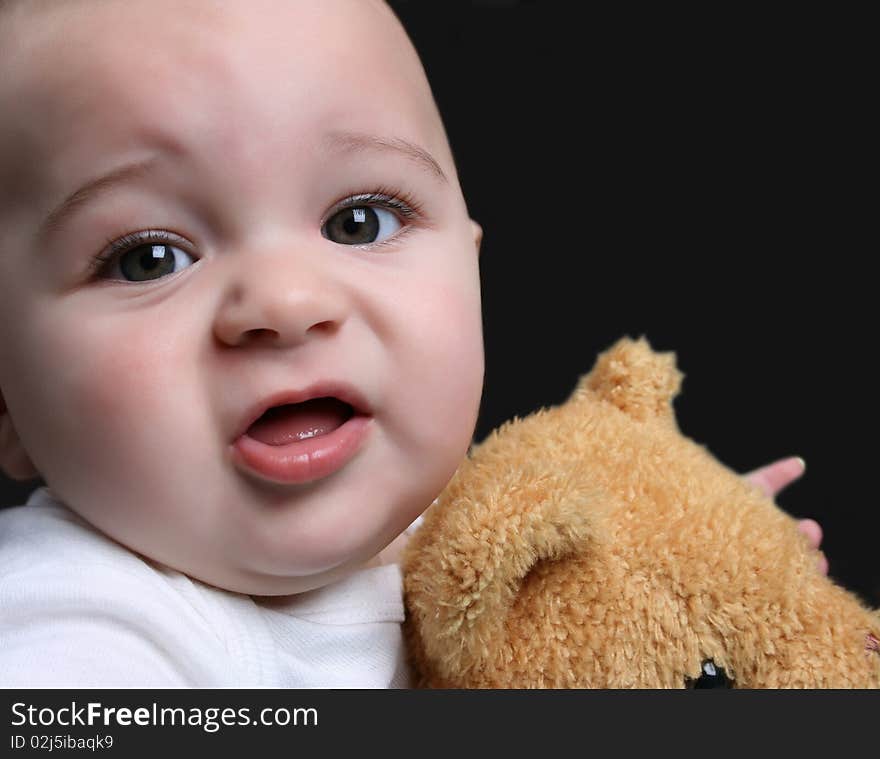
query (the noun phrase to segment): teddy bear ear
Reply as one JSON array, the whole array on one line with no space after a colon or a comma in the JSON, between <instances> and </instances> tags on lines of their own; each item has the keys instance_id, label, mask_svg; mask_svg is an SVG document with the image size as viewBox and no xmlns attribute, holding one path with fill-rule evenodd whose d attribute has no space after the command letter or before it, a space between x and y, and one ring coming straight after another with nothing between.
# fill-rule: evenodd
<instances>
[{"instance_id":1,"label":"teddy bear ear","mask_svg":"<svg viewBox=\"0 0 880 759\"><path fill-rule=\"evenodd\" d=\"M504 448L499 462L484 446L477 460L465 461L447 488L430 510L406 547L403 558L404 589L407 607L406 635L416 662L416 670L435 683L463 683L482 678L502 661L508 648L508 619L523 582L538 563L589 556L599 542L607 540L603 529L604 513L621 507L617 501L578 471L542 471L527 464L510 465L521 442L513 430L523 430L523 423L516 423L493 440Z\"/></svg>"},{"instance_id":2,"label":"teddy bear ear","mask_svg":"<svg viewBox=\"0 0 880 759\"><path fill-rule=\"evenodd\" d=\"M622 338L604 352L599 355L590 373L582 377L571 397L572 401L588 397L601 399L615 406L633 418L642 421L652 418L665 418L674 419L672 401L679 392L684 375L676 366L675 352L658 353L653 350L643 334L638 340L627 337Z\"/></svg>"}]
</instances>

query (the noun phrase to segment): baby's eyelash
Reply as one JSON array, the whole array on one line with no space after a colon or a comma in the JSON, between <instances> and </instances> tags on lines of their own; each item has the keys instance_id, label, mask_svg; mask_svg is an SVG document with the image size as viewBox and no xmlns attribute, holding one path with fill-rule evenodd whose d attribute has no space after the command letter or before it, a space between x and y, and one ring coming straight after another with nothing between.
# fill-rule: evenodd
<instances>
[{"instance_id":1,"label":"baby's eyelash","mask_svg":"<svg viewBox=\"0 0 880 759\"><path fill-rule=\"evenodd\" d=\"M371 192L348 195L345 199L335 203L332 210L322 222L322 226L335 213L344 208L355 206L372 204L383 205L396 211L405 218L413 221L423 217L423 209L420 203L409 193L384 186L380 186Z\"/></svg>"},{"instance_id":2,"label":"baby's eyelash","mask_svg":"<svg viewBox=\"0 0 880 759\"><path fill-rule=\"evenodd\" d=\"M89 265L90 272L96 273L100 271L118 256L137 246L151 243L170 244L179 244L179 240L176 236L161 230L147 230L128 234L118 239L108 238L107 245L103 251L93 257Z\"/></svg>"}]
</instances>

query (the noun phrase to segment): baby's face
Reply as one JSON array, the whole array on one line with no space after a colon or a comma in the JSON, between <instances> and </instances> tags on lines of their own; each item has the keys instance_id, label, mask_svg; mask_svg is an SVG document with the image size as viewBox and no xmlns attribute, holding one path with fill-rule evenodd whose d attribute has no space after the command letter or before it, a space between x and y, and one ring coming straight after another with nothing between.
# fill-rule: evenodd
<instances>
[{"instance_id":1,"label":"baby's face","mask_svg":"<svg viewBox=\"0 0 880 759\"><path fill-rule=\"evenodd\" d=\"M483 363L478 264L479 228L469 220L444 133L417 58L389 10L374 0L208 2L196 0L70 0L64 3L24 4L25 16L0 17L0 159L6 183L0 190L0 388L5 462L18 458L15 440L58 496L93 525L133 550L212 584L245 593L285 594L317 587L362 564L388 543L426 507L452 475L471 441L482 387ZM241 434L265 407L312 397L335 396L339 401L300 406L292 418ZM122 250L94 273L89 261L126 235Z\"/></svg>"}]
</instances>

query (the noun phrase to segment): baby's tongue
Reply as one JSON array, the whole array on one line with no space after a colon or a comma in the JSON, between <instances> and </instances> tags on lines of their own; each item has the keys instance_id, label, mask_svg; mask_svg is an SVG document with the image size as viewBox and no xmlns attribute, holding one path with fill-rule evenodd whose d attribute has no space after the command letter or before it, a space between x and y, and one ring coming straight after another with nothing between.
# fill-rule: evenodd
<instances>
[{"instance_id":1,"label":"baby's tongue","mask_svg":"<svg viewBox=\"0 0 880 759\"><path fill-rule=\"evenodd\" d=\"M335 398L317 398L302 403L280 406L269 409L246 431L250 437L269 445L282 445L304 439L325 434L341 426L352 414L351 407Z\"/></svg>"}]
</instances>

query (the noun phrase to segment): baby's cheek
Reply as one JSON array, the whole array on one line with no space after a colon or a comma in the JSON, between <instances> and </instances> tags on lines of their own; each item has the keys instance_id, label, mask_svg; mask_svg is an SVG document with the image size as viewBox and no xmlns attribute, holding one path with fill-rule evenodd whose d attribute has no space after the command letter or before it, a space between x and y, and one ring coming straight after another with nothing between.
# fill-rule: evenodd
<instances>
[{"instance_id":1,"label":"baby's cheek","mask_svg":"<svg viewBox=\"0 0 880 759\"><path fill-rule=\"evenodd\" d=\"M192 382L187 380L193 363L180 354L179 341L157 339L149 330L123 329L114 336L108 328L99 328L52 338L49 345L55 352L53 381L46 389L44 426L39 435L46 481L74 510L121 542L143 549L166 537L160 530L174 501L170 496L180 488L181 471L191 475L202 466L197 439L205 426L198 423ZM125 509L119 509L120 494L125 494ZM141 544L128 542L134 536Z\"/></svg>"},{"instance_id":2,"label":"baby's cheek","mask_svg":"<svg viewBox=\"0 0 880 759\"><path fill-rule=\"evenodd\" d=\"M110 476L146 470L151 463L143 457L158 456L167 444L168 420L173 418L175 399L185 393L185 386L177 376L182 364L172 349L175 344L157 340L150 329L114 329L92 323L82 325L81 329L57 330L47 341L47 358L51 356L45 372L51 379L47 386L47 425L55 428L54 447L70 453L70 460L95 472Z\"/></svg>"},{"instance_id":3,"label":"baby's cheek","mask_svg":"<svg viewBox=\"0 0 880 759\"><path fill-rule=\"evenodd\" d=\"M78 397L85 406L84 412L97 419L153 413L155 401L173 392L174 384L167 383L169 358L156 348L155 342L142 334L113 335L106 339L101 334L95 339L83 341L81 348L86 359L62 374L61 381L71 396Z\"/></svg>"},{"instance_id":4,"label":"baby's cheek","mask_svg":"<svg viewBox=\"0 0 880 759\"><path fill-rule=\"evenodd\" d=\"M406 334L406 383L397 387L398 400L425 418L426 426L422 431L432 443L458 445L463 437L470 438L481 394L484 365L481 316L478 301L471 292L435 285L416 302L412 303L409 313L418 314L418 322L409 324Z\"/></svg>"}]
</instances>

